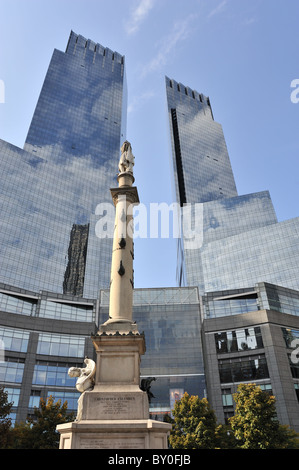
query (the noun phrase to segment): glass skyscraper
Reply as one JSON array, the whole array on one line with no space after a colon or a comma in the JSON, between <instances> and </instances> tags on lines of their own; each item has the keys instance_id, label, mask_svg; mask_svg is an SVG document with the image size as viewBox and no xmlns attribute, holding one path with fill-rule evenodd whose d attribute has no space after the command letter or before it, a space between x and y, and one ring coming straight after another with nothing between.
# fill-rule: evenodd
<instances>
[{"instance_id":1,"label":"glass skyscraper","mask_svg":"<svg viewBox=\"0 0 299 470\"><path fill-rule=\"evenodd\" d=\"M166 87L172 154L173 179L175 188L176 200L182 207L188 203L199 208L196 213L201 216L198 225L200 244L190 246L183 235L179 240L177 278L180 285L198 286L200 295L206 292L245 288L259 282L266 282L292 289L299 289L298 265L299 261L299 218L283 222L278 222L268 191L238 196L230 162L221 126L214 119L209 98L177 82L166 77Z\"/></svg>"},{"instance_id":2,"label":"glass skyscraper","mask_svg":"<svg viewBox=\"0 0 299 470\"><path fill-rule=\"evenodd\" d=\"M112 239L106 238L96 238L95 225L99 217L94 214L98 203L111 202L109 187L114 186L121 144L126 135L126 110L127 106L124 56L71 32L65 53L55 49L51 60L23 149L0 140L1 175L0 200L1 221L0 232L0 255L1 261L0 282L35 291L40 289L90 298L97 298L99 289L109 287Z\"/></svg>"}]
</instances>

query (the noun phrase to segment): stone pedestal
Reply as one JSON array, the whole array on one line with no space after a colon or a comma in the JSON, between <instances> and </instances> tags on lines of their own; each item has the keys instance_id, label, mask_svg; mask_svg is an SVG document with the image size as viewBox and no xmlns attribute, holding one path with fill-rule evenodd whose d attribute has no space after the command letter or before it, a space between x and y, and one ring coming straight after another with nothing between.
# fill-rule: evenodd
<instances>
[{"instance_id":1,"label":"stone pedestal","mask_svg":"<svg viewBox=\"0 0 299 470\"><path fill-rule=\"evenodd\" d=\"M61 435L60 440L60 449L161 449L167 449L167 435L168 429L165 429L166 423L161 422L147 419L149 420L118 420L111 422L103 420L97 421L85 421L68 423L58 426Z\"/></svg>"},{"instance_id":2,"label":"stone pedestal","mask_svg":"<svg viewBox=\"0 0 299 470\"><path fill-rule=\"evenodd\" d=\"M141 390L139 386L140 376L140 357L145 351L145 340L142 334L126 330L128 323L119 323L120 330L109 329L109 325L103 325L97 335L92 338L97 354L97 363L94 390L84 392L80 397L82 410L80 420L57 426L57 429L60 433L60 449L167 449L167 438L171 428L169 424L149 419L149 406L147 393Z\"/></svg>"}]
</instances>

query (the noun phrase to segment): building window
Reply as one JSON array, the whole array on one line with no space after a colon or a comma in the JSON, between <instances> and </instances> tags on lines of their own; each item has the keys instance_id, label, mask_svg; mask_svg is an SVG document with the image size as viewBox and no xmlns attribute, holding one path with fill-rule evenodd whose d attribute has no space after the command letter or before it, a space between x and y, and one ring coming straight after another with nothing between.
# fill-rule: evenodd
<instances>
[{"instance_id":1,"label":"building window","mask_svg":"<svg viewBox=\"0 0 299 470\"><path fill-rule=\"evenodd\" d=\"M205 308L208 316L212 318L213 317L227 316L240 314L249 312L253 312L259 310L257 295L257 294L236 298L213 300L206 302Z\"/></svg>"},{"instance_id":2,"label":"building window","mask_svg":"<svg viewBox=\"0 0 299 470\"><path fill-rule=\"evenodd\" d=\"M55 403L57 400L61 400L62 405L66 400L67 402L67 407L68 411L73 411L77 410L78 406L78 400L80 396L80 393L73 392L57 391L48 391L47 397L53 396Z\"/></svg>"},{"instance_id":3,"label":"building window","mask_svg":"<svg viewBox=\"0 0 299 470\"><path fill-rule=\"evenodd\" d=\"M34 370L33 379L33 384L40 385L46 385L68 387L75 387L76 382L76 378L71 378L68 374L68 370L70 366L62 366L64 365L46 363L38 362L35 366Z\"/></svg>"},{"instance_id":4,"label":"building window","mask_svg":"<svg viewBox=\"0 0 299 470\"><path fill-rule=\"evenodd\" d=\"M0 374L1 382L8 383L21 383L23 378L24 366L24 360L20 359L18 360L12 359L8 359L4 362L0 362Z\"/></svg>"},{"instance_id":5,"label":"building window","mask_svg":"<svg viewBox=\"0 0 299 470\"><path fill-rule=\"evenodd\" d=\"M299 341L299 330L292 329L288 328L282 328L282 331L283 335L287 348L289 348L293 349L294 347L292 344L293 340L298 339Z\"/></svg>"},{"instance_id":6,"label":"building window","mask_svg":"<svg viewBox=\"0 0 299 470\"><path fill-rule=\"evenodd\" d=\"M39 316L41 317L72 321L80 321L84 322L93 321L93 305L89 306L83 306L56 302L47 300L49 301L41 301L40 310Z\"/></svg>"},{"instance_id":7,"label":"building window","mask_svg":"<svg viewBox=\"0 0 299 470\"><path fill-rule=\"evenodd\" d=\"M259 384L259 386L261 389L262 390L270 394L271 395L273 394L272 387L273 386L269 383L267 384Z\"/></svg>"},{"instance_id":8,"label":"building window","mask_svg":"<svg viewBox=\"0 0 299 470\"><path fill-rule=\"evenodd\" d=\"M299 384L297 383L295 383L294 386L298 402L299 402Z\"/></svg>"},{"instance_id":9,"label":"building window","mask_svg":"<svg viewBox=\"0 0 299 470\"><path fill-rule=\"evenodd\" d=\"M291 372L293 378L299 379L299 364L297 363L292 362L291 356L289 356L289 360Z\"/></svg>"},{"instance_id":10,"label":"building window","mask_svg":"<svg viewBox=\"0 0 299 470\"><path fill-rule=\"evenodd\" d=\"M230 388L226 389L222 389L222 399L223 407L233 407L233 396Z\"/></svg>"},{"instance_id":11,"label":"building window","mask_svg":"<svg viewBox=\"0 0 299 470\"><path fill-rule=\"evenodd\" d=\"M263 344L261 332L260 327L250 327L252 328L247 328L236 330L218 333L215 334L215 338L216 348L218 354L234 352L238 352L246 350L252 350L260 348L263 348Z\"/></svg>"},{"instance_id":12,"label":"building window","mask_svg":"<svg viewBox=\"0 0 299 470\"><path fill-rule=\"evenodd\" d=\"M249 357L245 357L233 359L219 361L219 365L220 383L226 383L241 382L255 380L259 380L269 378L269 374L266 359L262 354L261 356Z\"/></svg>"},{"instance_id":13,"label":"building window","mask_svg":"<svg viewBox=\"0 0 299 470\"><path fill-rule=\"evenodd\" d=\"M0 292L0 310L11 313L26 315L30 316L35 314L37 301L35 300L29 301L31 300L23 300L23 298L17 296L9 295Z\"/></svg>"},{"instance_id":14,"label":"building window","mask_svg":"<svg viewBox=\"0 0 299 470\"><path fill-rule=\"evenodd\" d=\"M3 341L5 350L6 351L27 352L27 349L29 341L29 332L21 330L10 328L0 328L0 339Z\"/></svg>"},{"instance_id":15,"label":"building window","mask_svg":"<svg viewBox=\"0 0 299 470\"><path fill-rule=\"evenodd\" d=\"M29 408L35 408L33 407L39 408L41 395L41 390L32 390L31 393L29 401Z\"/></svg>"},{"instance_id":16,"label":"building window","mask_svg":"<svg viewBox=\"0 0 299 470\"><path fill-rule=\"evenodd\" d=\"M13 402L13 407L17 407L19 403L19 399L21 390L20 388L5 388L4 391L8 393L8 399L7 397L8 402Z\"/></svg>"},{"instance_id":17,"label":"building window","mask_svg":"<svg viewBox=\"0 0 299 470\"><path fill-rule=\"evenodd\" d=\"M63 335L55 335L49 334L43 333L45 334L39 334L39 338L37 348L37 354L50 355L72 357L84 357L85 339L84 337L69 336Z\"/></svg>"}]
</instances>

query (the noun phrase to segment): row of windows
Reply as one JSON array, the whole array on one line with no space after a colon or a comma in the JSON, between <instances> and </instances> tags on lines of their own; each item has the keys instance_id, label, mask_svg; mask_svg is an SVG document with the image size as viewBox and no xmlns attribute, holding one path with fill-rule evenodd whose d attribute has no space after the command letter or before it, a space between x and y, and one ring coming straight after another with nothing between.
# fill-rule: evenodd
<instances>
[{"instance_id":1,"label":"row of windows","mask_svg":"<svg viewBox=\"0 0 299 470\"><path fill-rule=\"evenodd\" d=\"M229 359L227 360L220 361L219 366L220 382L223 383L241 382L255 380L259 380L269 378L269 374L267 365L266 358L262 356L257 356L259 357L249 358L245 357L234 360Z\"/></svg>"},{"instance_id":2,"label":"row of windows","mask_svg":"<svg viewBox=\"0 0 299 470\"><path fill-rule=\"evenodd\" d=\"M42 301L41 303L39 317L52 318L63 320L80 321L84 322L88 321L90 322L94 320L93 315L93 306L82 306L82 307L48 301Z\"/></svg>"},{"instance_id":3,"label":"row of windows","mask_svg":"<svg viewBox=\"0 0 299 470\"><path fill-rule=\"evenodd\" d=\"M72 337L60 335L40 334L37 349L37 354L51 355L73 357L84 358L85 338L83 337Z\"/></svg>"},{"instance_id":4,"label":"row of windows","mask_svg":"<svg viewBox=\"0 0 299 470\"><path fill-rule=\"evenodd\" d=\"M78 405L78 399L81 393L52 390L54 391L48 391L47 398L51 396L53 397L54 401L61 400L61 405L67 400L67 407L69 411L76 410ZM39 407L41 396L41 390L32 390L29 401L29 408ZM15 403L14 406L18 406Z\"/></svg>"},{"instance_id":5,"label":"row of windows","mask_svg":"<svg viewBox=\"0 0 299 470\"><path fill-rule=\"evenodd\" d=\"M68 375L68 371L69 367L64 367L45 364L36 364L34 368L33 378L32 383L34 384L48 386L53 386L70 387L75 388L76 378L71 377Z\"/></svg>"},{"instance_id":6,"label":"row of windows","mask_svg":"<svg viewBox=\"0 0 299 470\"><path fill-rule=\"evenodd\" d=\"M216 317L232 315L240 314L259 310L257 298L241 298L237 299L221 300L216 300L205 302L205 312L207 316L212 317Z\"/></svg>"},{"instance_id":7,"label":"row of windows","mask_svg":"<svg viewBox=\"0 0 299 470\"><path fill-rule=\"evenodd\" d=\"M94 320L93 309L93 305L81 306L48 301L41 301L40 304L39 317L52 318L65 320L90 322ZM11 313L31 316L35 316L37 311L37 300L24 300L23 298L12 295L8 295L0 292L0 310Z\"/></svg>"},{"instance_id":8,"label":"row of windows","mask_svg":"<svg viewBox=\"0 0 299 470\"><path fill-rule=\"evenodd\" d=\"M297 298L285 295L280 294L279 293L278 298L274 299L269 298L269 308L280 311L281 312L299 316L299 298Z\"/></svg>"},{"instance_id":9,"label":"row of windows","mask_svg":"<svg viewBox=\"0 0 299 470\"><path fill-rule=\"evenodd\" d=\"M73 357L84 358L85 338L83 337L54 334L41 333L39 334L36 354ZM28 348L30 332L25 330L1 327L0 328L0 339L4 347L5 351L12 351L26 353Z\"/></svg>"},{"instance_id":10,"label":"row of windows","mask_svg":"<svg viewBox=\"0 0 299 470\"><path fill-rule=\"evenodd\" d=\"M259 348L263 348L263 342L260 327L252 327L231 331L223 332L215 334L215 339L217 354L233 352L238 352L246 350L251 350Z\"/></svg>"},{"instance_id":11,"label":"row of windows","mask_svg":"<svg viewBox=\"0 0 299 470\"><path fill-rule=\"evenodd\" d=\"M0 292L0 310L12 313L26 315L34 315L36 308L36 302L22 299L16 296L8 295Z\"/></svg>"}]
</instances>

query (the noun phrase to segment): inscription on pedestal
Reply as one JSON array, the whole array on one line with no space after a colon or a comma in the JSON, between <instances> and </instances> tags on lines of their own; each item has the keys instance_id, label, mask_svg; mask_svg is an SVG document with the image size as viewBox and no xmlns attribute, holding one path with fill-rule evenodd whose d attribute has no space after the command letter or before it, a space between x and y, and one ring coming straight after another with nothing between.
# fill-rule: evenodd
<instances>
[{"instance_id":1,"label":"inscription on pedestal","mask_svg":"<svg viewBox=\"0 0 299 470\"><path fill-rule=\"evenodd\" d=\"M84 407L87 414L83 413L83 419L100 420L105 420L148 419L148 405L145 401L144 393L142 392L122 394L118 393L112 393L110 394L106 393L90 392L86 397L88 401Z\"/></svg>"},{"instance_id":2,"label":"inscription on pedestal","mask_svg":"<svg viewBox=\"0 0 299 470\"><path fill-rule=\"evenodd\" d=\"M95 403L94 404L98 411L100 409L101 414L104 420L107 416L116 415L118 417L123 414L128 414L131 408L135 406L135 397L109 397L98 397L94 399Z\"/></svg>"},{"instance_id":3,"label":"inscription on pedestal","mask_svg":"<svg viewBox=\"0 0 299 470\"><path fill-rule=\"evenodd\" d=\"M82 438L80 440L80 449L145 449L145 444L144 439L140 438L125 438L127 437L119 438L115 438L112 436L108 438L94 438L96 437Z\"/></svg>"}]
</instances>

